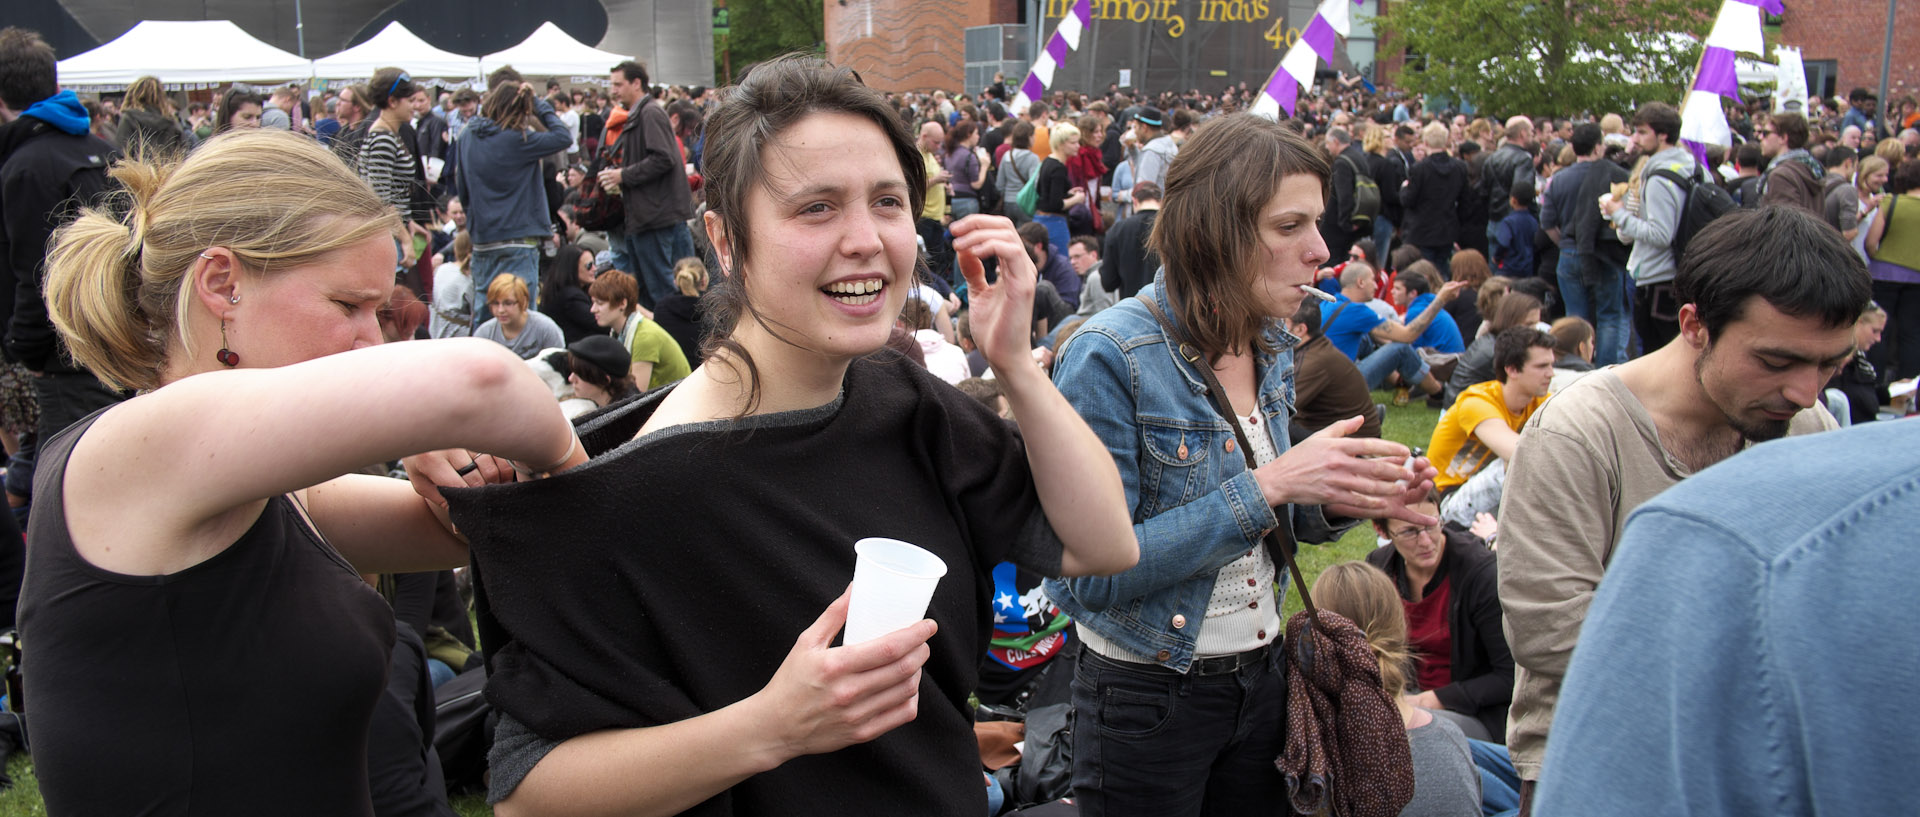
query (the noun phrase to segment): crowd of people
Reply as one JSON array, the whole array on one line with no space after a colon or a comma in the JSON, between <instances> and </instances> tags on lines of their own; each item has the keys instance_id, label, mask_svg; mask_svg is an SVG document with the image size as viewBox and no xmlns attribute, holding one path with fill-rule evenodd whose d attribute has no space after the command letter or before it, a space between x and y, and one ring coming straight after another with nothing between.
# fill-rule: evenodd
<instances>
[{"instance_id":1,"label":"crowd of people","mask_svg":"<svg viewBox=\"0 0 1920 817\"><path fill-rule=\"evenodd\" d=\"M50 813L242 813L270 803L323 814L447 815L449 787L477 786L499 814L817 814L863 811L973 817L1069 804L1085 815L1248 815L1296 792L1284 634L1291 548L1366 530L1376 549L1312 580L1318 607L1359 627L1406 734L1415 815L1709 811L1912 810L1890 775L1914 759L1900 726L1865 707L1911 673L1854 671L1844 650L1887 652L1870 627L1811 623L1891 599L1894 528L1920 509L1899 451L1920 365L1920 201L1920 116L1907 98L1882 118L1870 92L1793 113L1730 105L1738 145L1690 150L1673 106L1500 118L1429 109L1420 97L1342 77L1304 94L1297 117L1246 114L1250 92L1053 93L1016 112L1003 82L978 93L879 93L850 69L795 55L754 66L730 89L656 87L639 61L611 65L605 86L533 82L510 68L448 93L393 67L339 90L228 91L184 106L151 76L99 100L59 89L53 52L32 31L0 30L0 273L8 274L0 410L7 460L0 546L0 608L19 629L36 777ZM865 643L841 643L858 538L912 541L947 564L923 621ZM435 719L451 685L486 689L480 757L452 754ZM1440 409L1424 450L1382 438L1390 412ZM995 750L991 719L1026 720L1024 761ZM1760 714L1723 712L1722 687ZM1789 495L1804 460L1816 489Z\"/></svg>"}]
</instances>

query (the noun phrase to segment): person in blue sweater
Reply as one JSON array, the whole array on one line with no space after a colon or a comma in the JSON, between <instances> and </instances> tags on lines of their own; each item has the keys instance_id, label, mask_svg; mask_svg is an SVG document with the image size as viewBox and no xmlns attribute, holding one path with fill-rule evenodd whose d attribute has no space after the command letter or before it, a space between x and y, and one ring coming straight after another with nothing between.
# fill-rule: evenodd
<instances>
[{"instance_id":1,"label":"person in blue sweater","mask_svg":"<svg viewBox=\"0 0 1920 817\"><path fill-rule=\"evenodd\" d=\"M1912 521L1920 512L1915 468L1897 453L1920 445L1920 425L1886 422L1758 445L1678 484L1633 513L1586 617L1559 700L1534 813L1561 815L1638 814L1913 814L1920 805L1920 792L1902 781L1920 761L1915 709L1890 703L1904 699L1920 661L1907 646L1920 634L1915 618L1898 613L1911 599L1911 586L1897 566L1911 561Z\"/></svg>"},{"instance_id":2,"label":"person in blue sweater","mask_svg":"<svg viewBox=\"0 0 1920 817\"><path fill-rule=\"evenodd\" d=\"M1533 211L1536 202L1532 182L1518 181L1512 187L1510 193L1510 211L1496 227L1493 238L1492 251L1495 270L1500 275L1517 278L1534 276L1534 240L1540 224Z\"/></svg>"},{"instance_id":3,"label":"person in blue sweater","mask_svg":"<svg viewBox=\"0 0 1920 817\"><path fill-rule=\"evenodd\" d=\"M473 245L472 264L474 315L486 315L488 286L498 274L519 275L531 293L539 290L540 241L552 234L540 161L572 145L571 133L549 104L524 82L506 81L493 86L482 103L479 116L471 120L452 148L458 153L457 191L468 218L468 229ZM538 309L537 297L526 308Z\"/></svg>"}]
</instances>

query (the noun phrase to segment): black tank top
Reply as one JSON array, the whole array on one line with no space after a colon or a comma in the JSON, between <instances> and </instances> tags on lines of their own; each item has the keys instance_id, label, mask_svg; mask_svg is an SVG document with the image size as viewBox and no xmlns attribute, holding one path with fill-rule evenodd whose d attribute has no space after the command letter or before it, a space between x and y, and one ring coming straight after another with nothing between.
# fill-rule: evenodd
<instances>
[{"instance_id":1,"label":"black tank top","mask_svg":"<svg viewBox=\"0 0 1920 817\"><path fill-rule=\"evenodd\" d=\"M79 556L66 529L62 478L73 446L106 408L55 436L41 448L20 613L26 702L32 713L31 749L42 796L51 815L371 815L366 751L370 716L382 689L395 635L392 611L339 554L312 531L287 497L272 498L252 527L218 556L168 576L129 576L103 570Z\"/></svg>"}]
</instances>

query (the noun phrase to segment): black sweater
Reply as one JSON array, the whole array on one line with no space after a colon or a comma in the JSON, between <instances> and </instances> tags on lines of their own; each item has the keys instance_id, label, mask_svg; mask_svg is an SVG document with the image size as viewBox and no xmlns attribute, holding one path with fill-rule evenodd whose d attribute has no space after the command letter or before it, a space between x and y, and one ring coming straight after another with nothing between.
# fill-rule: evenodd
<instances>
[{"instance_id":1,"label":"black sweater","mask_svg":"<svg viewBox=\"0 0 1920 817\"><path fill-rule=\"evenodd\" d=\"M1451 683L1433 691L1447 710L1472 716L1481 722L1496 742L1505 743L1507 715L1514 688L1515 665L1503 631L1503 613L1498 594L1497 565L1494 553L1475 535L1447 527L1445 554L1427 590L1444 578L1452 578L1447 616L1451 645ZM1372 551L1365 560L1391 576L1404 600L1411 595L1403 557L1389 544Z\"/></svg>"},{"instance_id":2,"label":"black sweater","mask_svg":"<svg viewBox=\"0 0 1920 817\"><path fill-rule=\"evenodd\" d=\"M1465 164L1444 153L1435 153L1415 164L1409 174L1407 186L1399 191L1405 220L1402 230L1402 241L1415 246L1451 248L1458 239L1461 229L1460 211L1467 200L1468 172Z\"/></svg>"},{"instance_id":3,"label":"black sweater","mask_svg":"<svg viewBox=\"0 0 1920 817\"><path fill-rule=\"evenodd\" d=\"M1064 215L1066 211L1064 200L1072 191L1068 169L1056 157L1050 156L1039 166L1036 184L1036 212Z\"/></svg>"},{"instance_id":4,"label":"black sweater","mask_svg":"<svg viewBox=\"0 0 1920 817\"><path fill-rule=\"evenodd\" d=\"M991 633L991 569L1006 559L1048 576L1059 573L1061 548L1039 507L1022 440L1014 427L920 367L898 359L852 363L839 401L816 409L674 427L632 439L672 388L664 388L582 418L578 429L589 463L536 482L447 491L453 519L471 543L492 703L545 741L560 741L596 730L671 723L722 708L756 693L770 680L797 638L850 583L858 538L881 536L912 542L942 557L948 567L927 614L941 624L922 678L918 718L870 743L797 759L745 781L685 813L701 815L899 814L977 817L986 806L968 698Z\"/></svg>"}]
</instances>

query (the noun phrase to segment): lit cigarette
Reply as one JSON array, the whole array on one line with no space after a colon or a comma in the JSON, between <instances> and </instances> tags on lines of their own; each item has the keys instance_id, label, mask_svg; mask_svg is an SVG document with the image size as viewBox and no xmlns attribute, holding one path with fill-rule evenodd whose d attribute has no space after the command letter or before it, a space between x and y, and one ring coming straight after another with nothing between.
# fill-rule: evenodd
<instances>
[{"instance_id":1,"label":"lit cigarette","mask_svg":"<svg viewBox=\"0 0 1920 817\"><path fill-rule=\"evenodd\" d=\"M1302 284L1297 287L1304 292L1320 299L1326 302L1331 302L1336 300L1334 296L1329 294L1315 286L1308 284Z\"/></svg>"}]
</instances>

